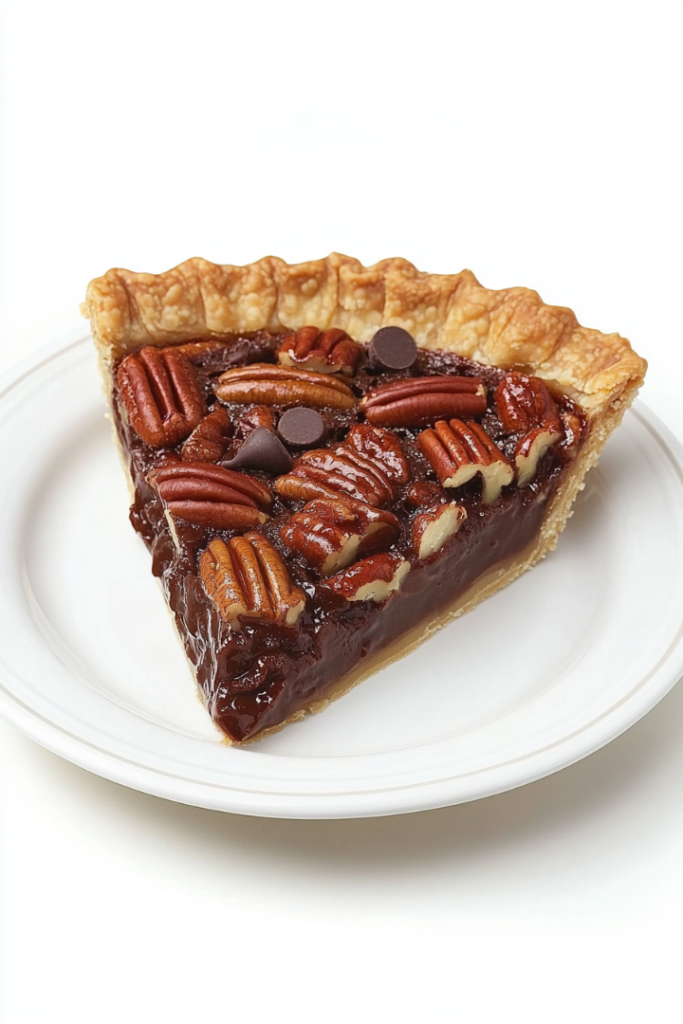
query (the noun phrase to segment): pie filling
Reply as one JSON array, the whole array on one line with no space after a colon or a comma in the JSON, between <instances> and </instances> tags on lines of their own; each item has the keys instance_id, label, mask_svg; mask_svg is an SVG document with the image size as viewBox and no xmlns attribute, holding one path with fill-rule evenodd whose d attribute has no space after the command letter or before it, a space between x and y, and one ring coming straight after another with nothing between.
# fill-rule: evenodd
<instances>
[{"instance_id":1,"label":"pie filling","mask_svg":"<svg viewBox=\"0 0 683 1024\"><path fill-rule=\"evenodd\" d=\"M535 378L480 365L445 351L416 349L409 336L395 328L381 330L369 345L358 345L342 331L302 330L278 335L265 332L134 351L115 366L114 417L136 492L130 519L148 547L208 709L217 725L235 743L280 725L339 689L340 680L420 625L452 606L485 574L518 558L537 539L547 509L587 436L586 416L580 407Z\"/></svg>"}]
</instances>

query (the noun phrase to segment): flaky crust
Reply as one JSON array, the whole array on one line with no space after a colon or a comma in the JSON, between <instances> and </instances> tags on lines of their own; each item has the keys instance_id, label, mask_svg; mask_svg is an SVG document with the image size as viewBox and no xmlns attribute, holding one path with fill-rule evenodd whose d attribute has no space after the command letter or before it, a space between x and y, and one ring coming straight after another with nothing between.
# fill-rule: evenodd
<instances>
[{"instance_id":1,"label":"flaky crust","mask_svg":"<svg viewBox=\"0 0 683 1024\"><path fill-rule=\"evenodd\" d=\"M196 257L158 276L113 269L90 283L82 310L89 319L106 375L115 360L140 344L166 345L198 338L220 337L244 331L296 329L310 323L322 329L339 326L360 342L368 341L380 326L399 325L410 331L420 347L446 349L483 364L522 370L549 380L580 403L593 417L622 401L629 403L643 379L647 364L618 333L606 335L579 325L571 309L544 304L535 291L519 287L492 291L481 286L469 269L453 276L423 273L402 258L387 259L367 268L353 258L334 253L325 259L292 265L272 256L243 267L214 264Z\"/></svg>"}]
</instances>

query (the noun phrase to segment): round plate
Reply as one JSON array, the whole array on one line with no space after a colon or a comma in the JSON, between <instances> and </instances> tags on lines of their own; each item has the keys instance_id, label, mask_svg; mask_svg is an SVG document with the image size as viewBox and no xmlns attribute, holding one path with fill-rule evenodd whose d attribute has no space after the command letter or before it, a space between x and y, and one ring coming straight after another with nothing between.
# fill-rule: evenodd
<instances>
[{"instance_id":1,"label":"round plate","mask_svg":"<svg viewBox=\"0 0 683 1024\"><path fill-rule=\"evenodd\" d=\"M80 332L45 349L5 378L0 393L0 461L4 495L0 511L0 612L3 624L0 658L0 712L34 740L82 767L127 786L181 802L233 812L282 817L353 817L410 812L476 799L528 783L580 759L616 737L652 708L683 674L683 457L678 441L641 405L630 413L591 474L557 550L531 572L325 711L243 750L226 747L203 710L150 567L150 556L127 522L128 496L100 393L91 339Z\"/></svg>"}]
</instances>

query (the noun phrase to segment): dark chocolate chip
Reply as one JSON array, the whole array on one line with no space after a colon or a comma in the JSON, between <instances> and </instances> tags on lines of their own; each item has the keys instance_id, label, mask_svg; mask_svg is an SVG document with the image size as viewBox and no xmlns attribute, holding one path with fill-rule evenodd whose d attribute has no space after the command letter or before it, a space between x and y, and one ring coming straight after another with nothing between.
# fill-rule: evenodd
<instances>
[{"instance_id":1,"label":"dark chocolate chip","mask_svg":"<svg viewBox=\"0 0 683 1024\"><path fill-rule=\"evenodd\" d=\"M371 341L369 351L371 361L374 365L387 370L404 370L412 366L417 357L417 346L412 336L405 330L396 326L388 326L377 331Z\"/></svg>"},{"instance_id":2,"label":"dark chocolate chip","mask_svg":"<svg viewBox=\"0 0 683 1024\"><path fill-rule=\"evenodd\" d=\"M301 448L312 448L321 444L326 436L326 425L322 416L314 409L307 407L298 407L286 411L281 417L278 423L278 433L284 442L294 447Z\"/></svg>"},{"instance_id":3,"label":"dark chocolate chip","mask_svg":"<svg viewBox=\"0 0 683 1024\"><path fill-rule=\"evenodd\" d=\"M292 459L277 436L269 428L257 427L247 438L232 459L220 463L227 468L234 469L238 468L260 470L270 475L279 475L289 472L293 464Z\"/></svg>"}]
</instances>

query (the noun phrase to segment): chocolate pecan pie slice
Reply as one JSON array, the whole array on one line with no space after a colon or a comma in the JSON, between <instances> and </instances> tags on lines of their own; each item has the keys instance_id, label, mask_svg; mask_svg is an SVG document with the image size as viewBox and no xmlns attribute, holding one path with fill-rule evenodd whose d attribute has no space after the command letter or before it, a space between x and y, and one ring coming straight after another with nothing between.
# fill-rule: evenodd
<instances>
[{"instance_id":1,"label":"chocolate pecan pie slice","mask_svg":"<svg viewBox=\"0 0 683 1024\"><path fill-rule=\"evenodd\" d=\"M246 267L218 266L195 258L160 276L112 270L89 285L84 311L89 316L133 499L130 518L152 552L154 573L159 577L208 711L230 741L245 742L322 707L373 671L426 638L435 627L468 610L529 568L554 547L584 478L642 382L646 365L623 338L582 328L569 309L547 306L529 289L486 290L468 270L454 276L424 275L403 259L391 259L366 269L356 260L335 254L324 260L292 266L270 257Z\"/></svg>"}]
</instances>

